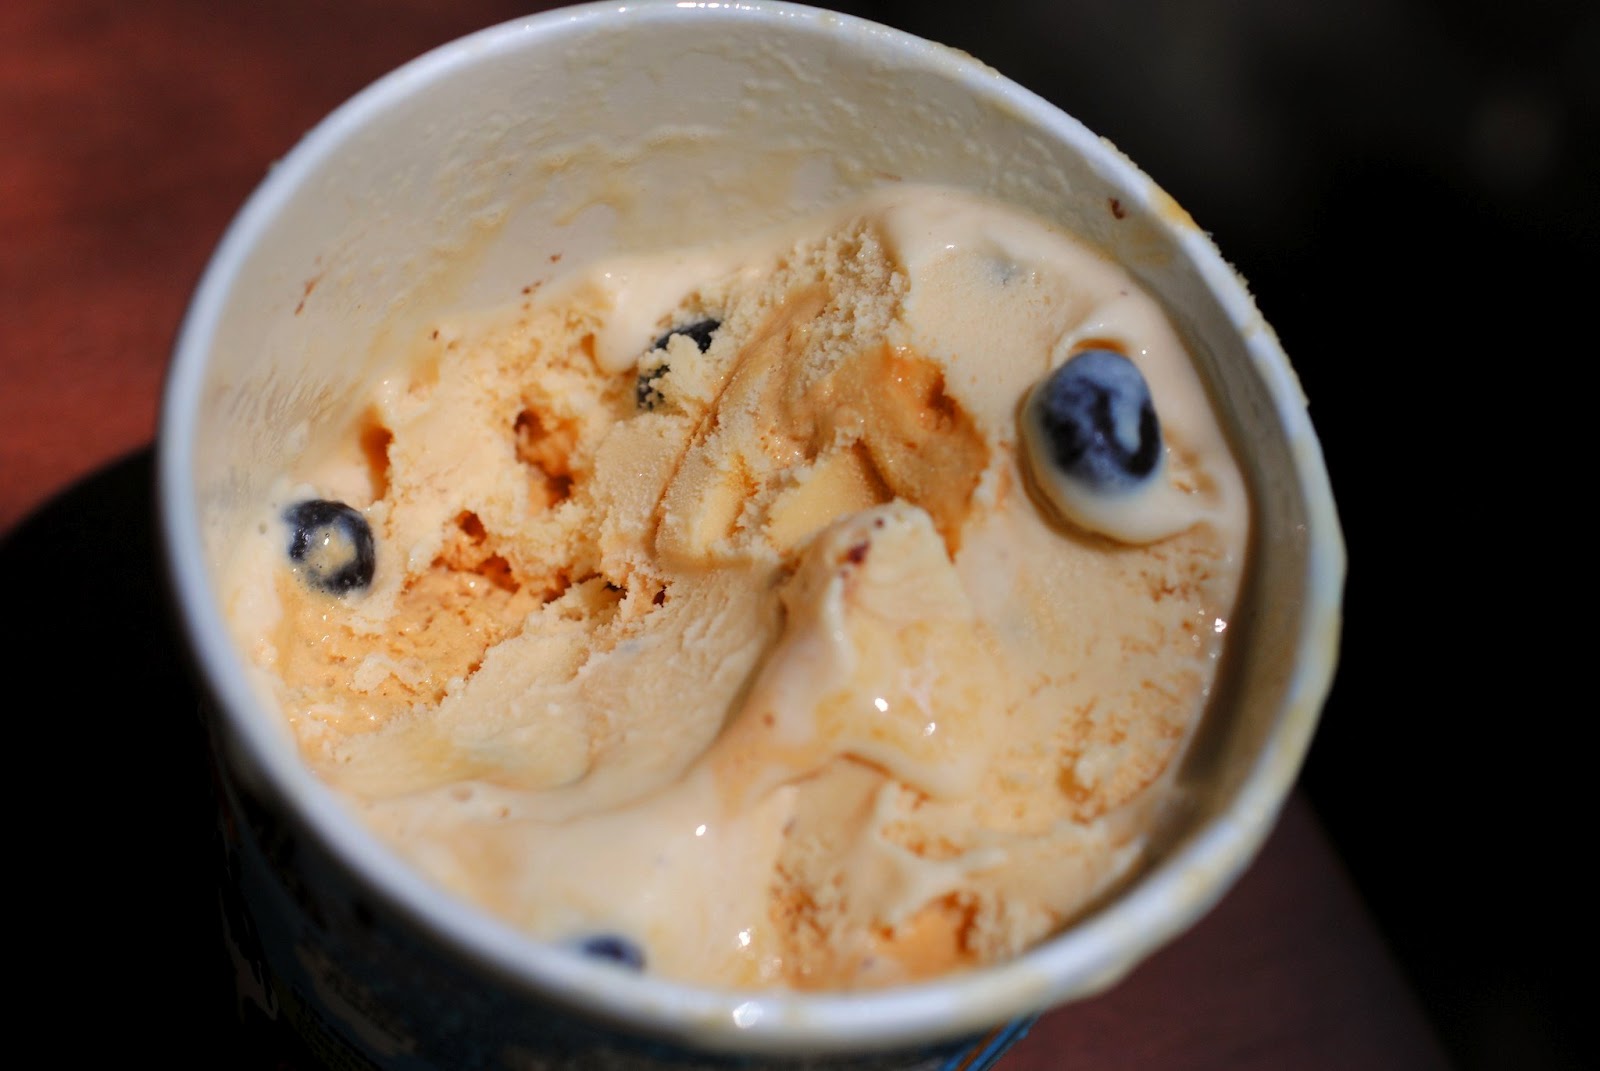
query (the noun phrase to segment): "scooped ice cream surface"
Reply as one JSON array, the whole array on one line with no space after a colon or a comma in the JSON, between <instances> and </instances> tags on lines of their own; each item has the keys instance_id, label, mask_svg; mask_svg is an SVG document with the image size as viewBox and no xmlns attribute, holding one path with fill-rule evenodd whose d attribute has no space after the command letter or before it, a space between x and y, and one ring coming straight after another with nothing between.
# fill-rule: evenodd
<instances>
[{"instance_id":1,"label":"scooped ice cream surface","mask_svg":"<svg viewBox=\"0 0 1600 1071\"><path fill-rule=\"evenodd\" d=\"M880 191L779 231L721 245L581 266L507 308L437 323L403 372L374 386L369 409L290 472L230 576L230 617L311 764L389 844L435 880L532 933L646 971L708 985L846 989L898 984L1009 957L1064 925L1135 867L1213 682L1244 559L1249 513L1244 483L1189 357L1157 304L1108 258L1038 220L962 192L909 185Z\"/></svg>"}]
</instances>

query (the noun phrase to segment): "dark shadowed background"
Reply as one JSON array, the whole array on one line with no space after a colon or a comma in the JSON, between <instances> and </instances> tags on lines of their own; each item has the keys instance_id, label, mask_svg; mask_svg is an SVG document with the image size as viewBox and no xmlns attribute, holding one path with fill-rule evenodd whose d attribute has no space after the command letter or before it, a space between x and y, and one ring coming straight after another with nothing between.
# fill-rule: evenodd
<instances>
[{"instance_id":1,"label":"dark shadowed background","mask_svg":"<svg viewBox=\"0 0 1600 1071\"><path fill-rule=\"evenodd\" d=\"M1583 567L1584 455L1568 449L1558 409L1594 358L1595 254L1600 247L1600 3L1441 0L1103 0L966 3L904 1L831 5L963 49L1055 103L1118 146L1189 210L1247 281L1302 377L1340 506L1350 558L1342 665L1303 777L1305 791L1450 1055L1463 1068L1580 1068L1592 1047L1579 1031L1592 930L1574 870L1596 809L1571 790L1594 702L1579 690L1586 666L1543 638L1543 603L1593 588ZM26 174L0 143L0 310L6 377L0 384L0 425L27 428L0 456L0 537L19 530L64 488L152 441L154 406L126 404L160 378L186 295L226 222L265 171L317 118L401 60L461 34L548 5L417 0L211 4L204 0L0 2L0 132L30 131ZM28 735L10 757L29 774L77 789L67 804L41 795L18 843L42 898L86 894L53 886L68 857L140 849L137 822L103 821L139 801L103 800L85 778L72 679L58 679L19 707ZM133 730L171 666L148 654L163 622L98 639L137 667L117 684L125 704L93 712ZM170 877L160 861L97 875L84 925L116 934L127 889L160 889ZM110 944L67 1000L114 1002L145 980ZM83 324L125 348L128 362L93 380L73 375ZM13 592L7 616L45 645L59 621L95 611L96 600L39 613ZM283 70L242 70L237 42L264 33L295 61ZM120 299L65 310L41 297L66 280ZM119 524L146 503L101 497L73 525ZM8 235L47 225L55 237L43 255L13 256ZM40 399L67 399L96 419L62 423ZM294 96L222 91L252 82L294 82ZM186 154L183 144L216 143L219 125L237 136L226 153ZM114 82L80 59L109 50L121 58ZM176 83L162 63L180 49L196 80ZM340 44L397 30L390 53ZM95 599L147 581L110 572ZM108 168L122 168L119 198L95 193ZM4 548L12 565L38 548L21 537ZM1563 498L1539 481L1550 470L1568 475ZM89 553L70 565L90 577L107 564ZM161 153L147 152L145 130L163 132ZM253 102L220 115L219 102ZM53 588L45 572L28 592Z\"/></svg>"}]
</instances>

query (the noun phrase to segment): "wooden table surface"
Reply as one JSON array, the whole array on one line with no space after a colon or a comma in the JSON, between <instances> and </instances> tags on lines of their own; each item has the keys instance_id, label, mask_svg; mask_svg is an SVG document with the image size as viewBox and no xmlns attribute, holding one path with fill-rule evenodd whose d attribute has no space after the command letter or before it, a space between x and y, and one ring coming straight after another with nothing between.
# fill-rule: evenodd
<instances>
[{"instance_id":1,"label":"wooden table surface","mask_svg":"<svg viewBox=\"0 0 1600 1071\"><path fill-rule=\"evenodd\" d=\"M69 768L95 791L28 833L62 882L116 888L115 910L88 927L79 916L72 945L103 977L115 961L114 991L73 1046L204 1058L209 1066L279 1066L270 1053L235 1051L214 904L197 861L205 834L184 809L196 798L180 787L195 741L164 722L171 704L192 703L165 613L148 524L150 454L164 369L186 301L224 227L269 166L330 109L396 64L471 30L527 13L527 6L481 0L360 0L222 4L204 0L6 0L0 7L0 523L0 565L12 608L32 608L18 666L34 666L70 700L64 713L100 718L96 747L73 749ZM1048 1013L1001 1063L1009 1071L1055 1068L1413 1069L1446 1066L1443 1053L1302 793L1296 793L1256 864L1210 915L1104 995ZM43 989L80 990L82 959L56 953L39 972ZM26 719L13 745L59 756L57 736ZM93 818L92 853L61 849L82 819ZM138 970L153 960L169 980L152 993ZM116 833L105 831L106 800L117 800ZM54 894L40 889L38 907L60 913ZM106 653L86 665L84 646Z\"/></svg>"}]
</instances>

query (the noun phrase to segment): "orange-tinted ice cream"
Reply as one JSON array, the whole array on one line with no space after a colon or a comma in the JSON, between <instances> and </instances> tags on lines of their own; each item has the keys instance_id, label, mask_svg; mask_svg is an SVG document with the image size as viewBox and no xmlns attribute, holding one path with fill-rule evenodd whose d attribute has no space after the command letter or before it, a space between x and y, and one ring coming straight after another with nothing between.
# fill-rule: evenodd
<instances>
[{"instance_id":1,"label":"orange-tinted ice cream","mask_svg":"<svg viewBox=\"0 0 1600 1071\"><path fill-rule=\"evenodd\" d=\"M1043 221L955 190L897 185L756 238L580 266L507 307L438 322L351 428L335 428L283 481L231 576L230 616L310 763L396 850L443 885L540 937L594 947L664 975L709 985L845 989L886 986L1003 959L1062 927L1133 870L1165 802L1170 775L1209 699L1244 561L1250 511L1243 480L1188 353L1158 305L1113 261ZM1061 427L1040 416L1035 388L1083 351L1106 351L1145 382L1160 424L1152 471L1127 492L1059 478ZM284 510L307 501L345 503L372 537L371 572L332 592L312 551L291 558Z\"/></svg>"}]
</instances>

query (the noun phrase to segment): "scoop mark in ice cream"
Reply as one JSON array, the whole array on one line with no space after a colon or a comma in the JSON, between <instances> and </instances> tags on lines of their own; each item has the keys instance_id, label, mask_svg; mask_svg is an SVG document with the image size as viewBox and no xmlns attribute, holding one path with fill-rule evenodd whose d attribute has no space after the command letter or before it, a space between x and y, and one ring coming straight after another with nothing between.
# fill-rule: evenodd
<instances>
[{"instance_id":1,"label":"scoop mark in ice cream","mask_svg":"<svg viewBox=\"0 0 1600 1071\"><path fill-rule=\"evenodd\" d=\"M370 586L375 567L375 550L371 529L360 513L342 502L315 499L298 502L284 510L284 519L292 528L287 554L297 567L296 572L310 585L320 590L339 595Z\"/></svg>"},{"instance_id":2,"label":"scoop mark in ice cream","mask_svg":"<svg viewBox=\"0 0 1600 1071\"><path fill-rule=\"evenodd\" d=\"M708 318L666 332L653 342L648 353L664 352L673 337L681 335L691 339L702 354L710 348L712 334L722 325L718 319ZM658 388L659 381L669 370L669 364L664 360L639 372L634 393L638 409L649 411L655 409L666 400Z\"/></svg>"}]
</instances>

